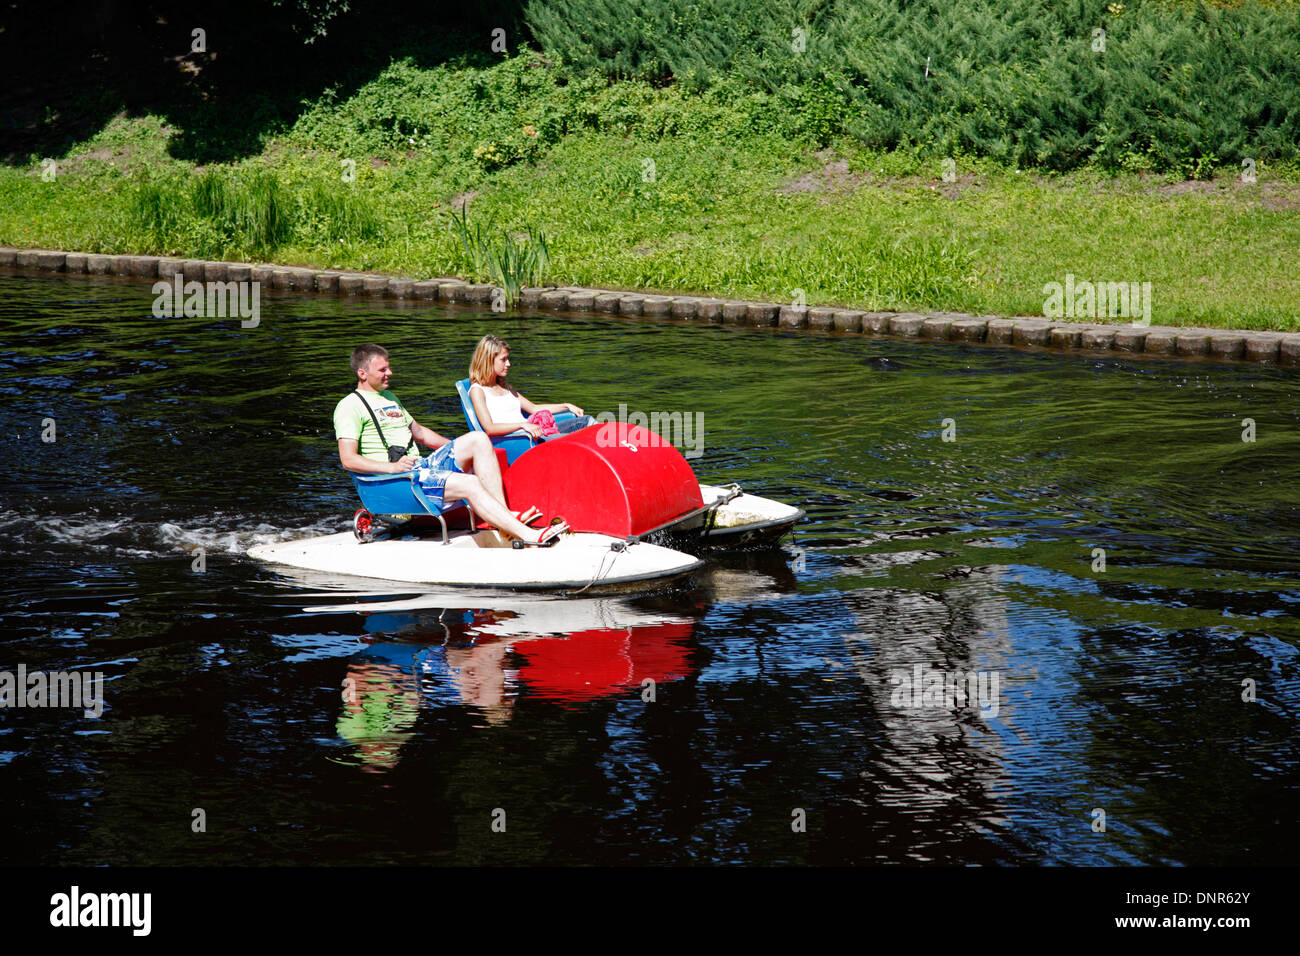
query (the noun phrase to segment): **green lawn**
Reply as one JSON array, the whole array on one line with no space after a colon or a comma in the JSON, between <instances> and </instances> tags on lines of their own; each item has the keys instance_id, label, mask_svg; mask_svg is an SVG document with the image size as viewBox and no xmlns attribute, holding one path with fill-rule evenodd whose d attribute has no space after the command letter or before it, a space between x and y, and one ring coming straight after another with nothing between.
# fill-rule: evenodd
<instances>
[{"instance_id":1,"label":"green lawn","mask_svg":"<svg viewBox=\"0 0 1300 956\"><path fill-rule=\"evenodd\" d=\"M653 139L584 130L559 137L537 160L490 171L434 148L371 157L318 148L290 131L242 166L271 171L296 218L286 240L272 249L255 249L189 209L187 196L196 172L166 153L168 129L157 118L120 119L61 159L55 181L41 181L41 166L0 167L0 245L244 259L265 251L271 261L412 275L465 274L467 261L446 230L452 198L472 191L471 217L489 217L511 230L540 225L551 244L551 282L779 301L848 305L873 309L948 310L1009 315L1042 313L1045 283L1076 279L1151 283L1155 324L1300 330L1300 173L1260 165L1256 184L1246 184L1230 169L1211 181L1178 182L1151 175L1102 176L1085 172L1052 178L959 159L949 183L940 164L908 155L867 152L846 141L816 153L766 133L720 139L680 134ZM140 227L133 190L149 176L180 212L161 236ZM319 200L335 193L372 222L370 233L331 226ZM343 182L342 160L355 160L356 182Z\"/></svg>"}]
</instances>

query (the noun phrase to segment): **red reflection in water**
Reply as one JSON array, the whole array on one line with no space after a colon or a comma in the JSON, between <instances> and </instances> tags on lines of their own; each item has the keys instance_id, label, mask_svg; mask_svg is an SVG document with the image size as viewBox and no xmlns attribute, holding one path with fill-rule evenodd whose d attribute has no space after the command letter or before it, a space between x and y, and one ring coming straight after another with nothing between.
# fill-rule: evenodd
<instances>
[{"instance_id":1,"label":"red reflection in water","mask_svg":"<svg viewBox=\"0 0 1300 956\"><path fill-rule=\"evenodd\" d=\"M535 638L515 644L514 651L526 661L520 668L518 680L527 686L530 696L567 701L591 700L630 687L639 687L646 678L660 683L682 678L691 671L687 642L693 633L693 621L631 627L626 629L604 629L576 632L566 637Z\"/></svg>"}]
</instances>

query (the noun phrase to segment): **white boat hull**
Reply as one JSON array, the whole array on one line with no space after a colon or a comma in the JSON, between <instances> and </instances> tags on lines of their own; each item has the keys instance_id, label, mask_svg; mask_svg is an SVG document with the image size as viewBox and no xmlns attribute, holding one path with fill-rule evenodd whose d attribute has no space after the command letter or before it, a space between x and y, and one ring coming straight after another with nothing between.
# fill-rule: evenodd
<instances>
[{"instance_id":1,"label":"white boat hull","mask_svg":"<svg viewBox=\"0 0 1300 956\"><path fill-rule=\"evenodd\" d=\"M493 530L453 535L445 545L439 537L402 536L361 543L349 532L252 547L247 554L255 560L318 572L414 584L522 590L603 591L633 589L685 577L703 564L698 558L644 541L617 551L611 548L619 539L597 534L566 534L552 547L511 548L509 540Z\"/></svg>"},{"instance_id":2,"label":"white boat hull","mask_svg":"<svg viewBox=\"0 0 1300 956\"><path fill-rule=\"evenodd\" d=\"M702 516L681 529L703 526L702 542L710 547L739 545L759 541L774 541L789 531L806 513L802 510L771 499L743 492L715 509L710 523ZM724 498L730 493L729 488L700 484L701 498L705 504Z\"/></svg>"}]
</instances>

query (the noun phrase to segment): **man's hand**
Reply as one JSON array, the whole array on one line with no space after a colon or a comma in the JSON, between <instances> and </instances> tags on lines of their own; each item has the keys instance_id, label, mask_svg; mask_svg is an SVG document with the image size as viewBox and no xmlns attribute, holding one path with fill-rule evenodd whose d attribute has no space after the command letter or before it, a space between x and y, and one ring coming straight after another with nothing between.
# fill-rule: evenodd
<instances>
[{"instance_id":1,"label":"man's hand","mask_svg":"<svg viewBox=\"0 0 1300 956\"><path fill-rule=\"evenodd\" d=\"M418 458L410 455L406 455L397 461L390 463L390 473L399 473L408 472L414 470L418 462Z\"/></svg>"}]
</instances>

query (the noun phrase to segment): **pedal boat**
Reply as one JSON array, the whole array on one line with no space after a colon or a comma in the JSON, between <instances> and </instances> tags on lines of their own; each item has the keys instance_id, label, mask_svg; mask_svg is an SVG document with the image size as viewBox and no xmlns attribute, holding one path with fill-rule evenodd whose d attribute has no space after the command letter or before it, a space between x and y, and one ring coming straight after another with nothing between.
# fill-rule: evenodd
<instances>
[{"instance_id":1,"label":"pedal boat","mask_svg":"<svg viewBox=\"0 0 1300 956\"><path fill-rule=\"evenodd\" d=\"M255 560L318 572L422 585L586 593L641 590L664 586L689 576L704 563L697 556L659 542L692 542L704 546L779 538L805 513L801 510L745 493L738 487L701 486L679 450L640 426L612 422L591 426L543 443L520 449L511 460L509 443L495 442L507 500L515 508L535 506L543 512L540 526L554 517L564 517L572 530L549 547L526 546L480 524L462 501L439 509L421 491L414 472L389 475L351 475L363 505L354 516L354 531L249 548L248 555Z\"/></svg>"}]
</instances>

